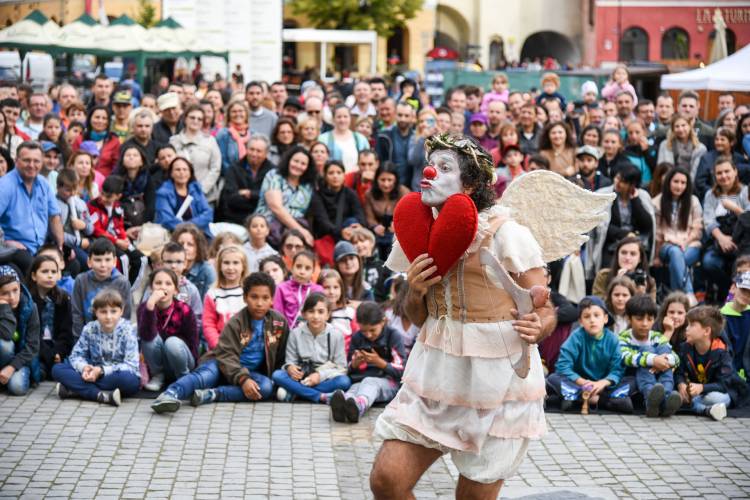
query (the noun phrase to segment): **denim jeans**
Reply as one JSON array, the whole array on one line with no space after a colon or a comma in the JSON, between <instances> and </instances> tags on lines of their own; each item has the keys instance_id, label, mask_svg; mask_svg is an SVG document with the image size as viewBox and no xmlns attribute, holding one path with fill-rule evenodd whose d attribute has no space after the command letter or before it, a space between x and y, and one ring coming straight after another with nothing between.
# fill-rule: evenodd
<instances>
[{"instance_id":1,"label":"denim jeans","mask_svg":"<svg viewBox=\"0 0 750 500\"><path fill-rule=\"evenodd\" d=\"M201 365L190 373L181 377L166 389L180 400L189 399L197 389L215 389L218 402L243 402L248 400L239 386L230 384L224 377L220 371L218 361L211 359ZM273 384L270 378L256 372L249 372L250 378L258 384L263 401L270 398L273 392Z\"/></svg>"},{"instance_id":2,"label":"denim jeans","mask_svg":"<svg viewBox=\"0 0 750 500\"><path fill-rule=\"evenodd\" d=\"M729 407L731 400L730 396L726 393L720 392L711 392L704 395L694 396L692 399L692 408L695 413L701 414L708 408L716 404L722 403Z\"/></svg>"},{"instance_id":3,"label":"denim jeans","mask_svg":"<svg viewBox=\"0 0 750 500\"><path fill-rule=\"evenodd\" d=\"M163 373L168 380L174 380L189 373L195 366L195 360L190 350L182 339L173 336L166 339L166 341L157 335L152 341L140 343L142 348L145 360L148 366L150 375L153 377Z\"/></svg>"},{"instance_id":4,"label":"denim jeans","mask_svg":"<svg viewBox=\"0 0 750 500\"><path fill-rule=\"evenodd\" d=\"M52 375L53 379L60 383L68 389L86 400L96 401L99 392L104 391L112 391L119 388L123 397L131 396L137 393L140 387L140 377L132 372L126 371L114 371L109 375L103 376L93 383L84 381L80 373L66 360L66 362L55 364L52 369Z\"/></svg>"},{"instance_id":5,"label":"denim jeans","mask_svg":"<svg viewBox=\"0 0 750 500\"><path fill-rule=\"evenodd\" d=\"M339 390L347 390L351 385L351 381L348 376L342 375L326 380L315 386L306 386L297 381L293 380L289 375L287 371L283 369L279 369L274 372L272 376L273 381L278 385L284 388L291 393L309 401L315 402L319 402L321 393L330 393Z\"/></svg>"},{"instance_id":6,"label":"denim jeans","mask_svg":"<svg viewBox=\"0 0 750 500\"><path fill-rule=\"evenodd\" d=\"M731 270L731 265L734 260L734 256L726 256L715 249L715 247L709 247L704 254L702 262L704 275L709 278L710 282L715 283L719 288L719 294L718 301L723 302L729 290L731 278L730 274Z\"/></svg>"},{"instance_id":7,"label":"denim jeans","mask_svg":"<svg viewBox=\"0 0 750 500\"><path fill-rule=\"evenodd\" d=\"M367 400L367 404L365 411L370 408L373 404L383 402L390 402L395 396L399 389L399 385L389 378L373 377L367 377L357 383L353 384L346 393L346 397L353 397L362 396Z\"/></svg>"},{"instance_id":8,"label":"denim jeans","mask_svg":"<svg viewBox=\"0 0 750 500\"><path fill-rule=\"evenodd\" d=\"M7 384L7 389L11 395L22 396L28 392L30 387L30 376L31 372L29 366L23 366L11 376ZM10 365L15 357L15 345L13 341L0 340L0 369Z\"/></svg>"},{"instance_id":9,"label":"denim jeans","mask_svg":"<svg viewBox=\"0 0 750 500\"><path fill-rule=\"evenodd\" d=\"M546 383L548 390L550 390L562 399L573 401L580 399L583 391L583 387L578 385L574 381L562 376L557 373L552 373L547 378ZM609 399L628 397L630 392L630 385L626 380L622 380L615 386L610 385L600 393L600 404Z\"/></svg>"},{"instance_id":10,"label":"denim jeans","mask_svg":"<svg viewBox=\"0 0 750 500\"><path fill-rule=\"evenodd\" d=\"M689 269L697 263L700 257L700 248L696 247L688 247L683 251L679 246L672 244L665 244L660 248L659 257L664 264L668 265L670 280L670 289L675 291L679 290L689 294L694 292L692 281L690 276Z\"/></svg>"},{"instance_id":11,"label":"denim jeans","mask_svg":"<svg viewBox=\"0 0 750 500\"><path fill-rule=\"evenodd\" d=\"M657 374L651 373L649 367L640 367L636 369L636 387L643 395L645 400L653 387L657 383L663 384L665 391L665 397L671 393L674 389L674 378L672 369L668 369ZM670 344L657 346L652 352L657 355L673 353Z\"/></svg>"}]
</instances>

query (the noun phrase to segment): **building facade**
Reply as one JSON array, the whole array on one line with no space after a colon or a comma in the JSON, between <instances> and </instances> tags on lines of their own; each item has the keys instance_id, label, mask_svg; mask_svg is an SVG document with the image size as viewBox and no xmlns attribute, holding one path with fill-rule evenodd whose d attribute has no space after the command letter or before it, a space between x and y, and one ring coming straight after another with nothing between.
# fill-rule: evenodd
<instances>
[{"instance_id":1,"label":"building facade","mask_svg":"<svg viewBox=\"0 0 750 500\"><path fill-rule=\"evenodd\" d=\"M716 1L694 0L595 0L595 16L596 36L593 48L594 61L597 65L623 61L640 61L663 62L673 66L696 66L702 63L708 63L715 34L713 18L716 9L720 9L727 27L727 44L729 54L750 43L750 0L726 0Z\"/></svg>"}]
</instances>

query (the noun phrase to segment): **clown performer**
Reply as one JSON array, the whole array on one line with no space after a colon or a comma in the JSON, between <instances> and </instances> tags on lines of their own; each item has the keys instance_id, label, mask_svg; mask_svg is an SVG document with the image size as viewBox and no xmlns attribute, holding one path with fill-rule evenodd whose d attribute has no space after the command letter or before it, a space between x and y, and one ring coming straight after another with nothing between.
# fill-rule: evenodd
<instances>
[{"instance_id":1,"label":"clown performer","mask_svg":"<svg viewBox=\"0 0 750 500\"><path fill-rule=\"evenodd\" d=\"M505 479L513 477L525 457L531 439L539 439L547 432L544 412L545 382L536 344L555 328L554 310L549 301L544 270L545 263L572 254L587 240L586 235L608 212L613 196L586 192L553 172L537 171L524 174L512 182L497 205L494 196L494 171L491 157L470 138L442 134L426 140L427 161L420 192L405 196L394 212L396 239L386 265L395 272L406 272L409 286L406 308L409 318L421 329L406 366L401 389L376 422L375 434L384 441L373 466L369 483L376 499L413 499L412 489L426 470L445 453L450 455L460 474L455 498L496 499Z\"/></svg>"}]
</instances>

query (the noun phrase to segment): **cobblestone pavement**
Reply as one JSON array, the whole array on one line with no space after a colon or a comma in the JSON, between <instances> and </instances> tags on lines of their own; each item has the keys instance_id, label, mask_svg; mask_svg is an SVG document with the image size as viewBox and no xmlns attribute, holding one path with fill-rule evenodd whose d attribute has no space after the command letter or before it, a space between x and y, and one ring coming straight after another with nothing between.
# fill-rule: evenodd
<instances>
[{"instance_id":1,"label":"cobblestone pavement","mask_svg":"<svg viewBox=\"0 0 750 500\"><path fill-rule=\"evenodd\" d=\"M141 498L335 498L354 499L369 498L368 474L379 443L372 441L371 430L379 410L372 410L359 425L335 424L324 406L301 404L215 404L194 409L188 405L172 416L152 414L148 400L128 400L119 408L72 400L60 401L53 394L53 384L46 382L23 399L0 394L0 497ZM550 433L540 442L535 442L518 476L507 482L501 497L546 499L623 498L750 498L750 420L727 419L719 424L704 418L682 416L664 420L647 420L641 417L549 414ZM457 472L449 459L440 459L416 487L417 498L452 498Z\"/></svg>"}]
</instances>

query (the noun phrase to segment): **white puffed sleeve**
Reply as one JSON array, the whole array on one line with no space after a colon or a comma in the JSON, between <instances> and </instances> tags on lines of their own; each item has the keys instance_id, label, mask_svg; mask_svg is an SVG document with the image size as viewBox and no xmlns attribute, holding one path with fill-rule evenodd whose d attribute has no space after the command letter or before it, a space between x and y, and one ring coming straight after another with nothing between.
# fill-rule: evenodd
<instances>
[{"instance_id":1,"label":"white puffed sleeve","mask_svg":"<svg viewBox=\"0 0 750 500\"><path fill-rule=\"evenodd\" d=\"M385 266L394 272L401 273L407 272L410 263L407 257L403 251L397 239L394 237L391 251L385 263Z\"/></svg>"},{"instance_id":2,"label":"white puffed sleeve","mask_svg":"<svg viewBox=\"0 0 750 500\"><path fill-rule=\"evenodd\" d=\"M545 265L542 255L542 249L528 228L511 220L504 223L495 234L492 243L492 250L507 270L513 273L521 273L533 268L541 267Z\"/></svg>"}]
</instances>

